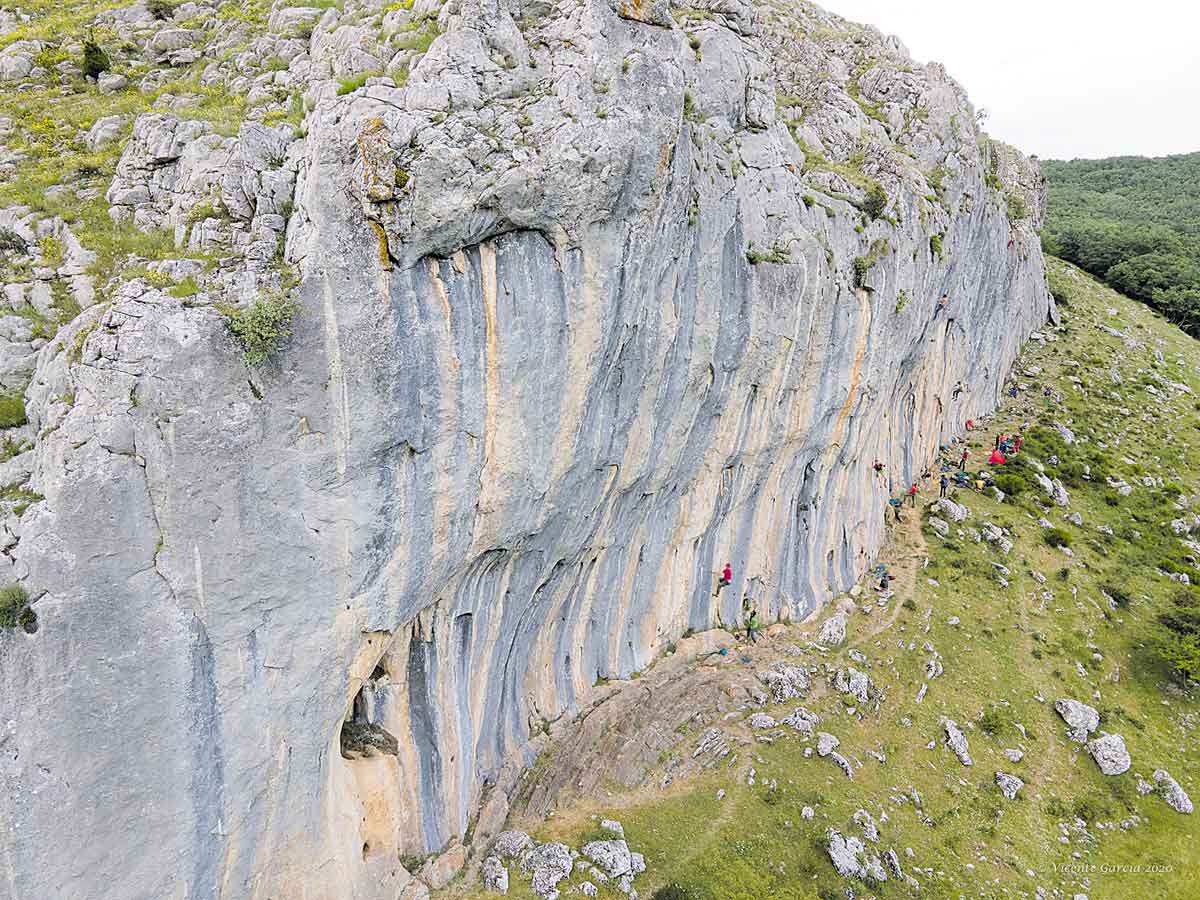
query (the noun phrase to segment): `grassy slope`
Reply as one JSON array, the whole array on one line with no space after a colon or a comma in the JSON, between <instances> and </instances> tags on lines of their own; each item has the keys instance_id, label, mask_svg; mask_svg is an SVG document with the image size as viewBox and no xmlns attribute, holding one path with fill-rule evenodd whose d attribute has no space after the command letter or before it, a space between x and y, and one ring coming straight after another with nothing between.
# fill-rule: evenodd
<instances>
[{"instance_id":1,"label":"grassy slope","mask_svg":"<svg viewBox=\"0 0 1200 900\"><path fill-rule=\"evenodd\" d=\"M1169 490L1137 489L1122 499L1096 475L1155 476L1187 493L1196 492L1200 419L1196 397L1178 393L1157 413L1145 388L1155 374L1189 384L1200 395L1200 346L1141 305L1115 294L1062 263L1051 261L1056 290L1070 297L1058 343L1030 347L1019 366L1042 366L1042 375L1022 382L1054 385L1066 399L1051 413L1035 388L997 413L978 436L976 458L997 431L1010 432L1025 419L1059 420L1090 441L1074 450L1058 474L1071 484L1072 508L1083 516L1083 529L1063 522L1064 509L1045 515L1071 532L1074 559L1046 545L1036 521L1043 513L1033 495L1002 504L976 493L958 495L974 512L973 527L987 520L1013 529L1015 547L1010 555L954 535L945 543L910 515L889 555L930 560L893 600L894 625L856 615L850 620L850 642L872 659L871 675L887 692L881 711L858 717L840 713L841 697L820 690L809 704L851 757L864 763L851 783L826 760L805 759L797 737L761 746L728 769L651 796L612 797L605 805L568 810L537 828L538 835L580 846L593 814L613 813L624 823L632 848L645 852L650 871L637 884L643 897L668 880L688 886L698 898L833 897L852 885L860 896L929 898L1031 896L1038 885L1092 897L1195 898L1200 817L1177 815L1156 795L1138 796L1135 777L1164 766L1200 801L1200 744L1195 727L1200 703L1169 687L1169 675L1148 649L1153 615L1176 586L1155 569L1164 555L1178 557L1181 546L1164 524L1177 516ZM873 889L837 878L821 844L829 827L859 835L850 818L859 807L886 815L879 850L896 847L908 872L919 865L920 895L894 880ZM1103 777L1090 758L1066 738L1052 701L1066 695L1088 702L1102 711L1101 729L1124 735L1134 767L1122 777ZM966 769L942 746L941 715L954 717L966 731L975 765ZM1063 874L1055 866L1080 862L1099 866L1172 866L1168 874ZM913 702L923 678L926 639L944 656L945 674L932 682L924 704ZM1016 774L1028 783L1015 802L1005 801L992 782L997 769ZM897 806L887 799L916 787L930 823L922 823L912 803ZM1119 587L1133 598L1128 608L1110 610L1100 587ZM1146 345L1133 351L1099 328L1100 323L1127 330ZM993 576L993 559L1012 569L1007 589ZM1005 747L1021 747L1028 755L1015 765L1000 754ZM1142 820L1128 831L1100 826L1136 816ZM1094 480L1084 480L1072 462L1090 463ZM818 809L814 821L801 821L799 809L806 804ZM888 760L882 766L862 751L882 748ZM1087 821L1087 840L1073 830L1076 815ZM531 898L527 885L516 883L509 896ZM756 787L744 783L750 763L759 771ZM1060 843L1060 822L1073 828L1069 844ZM980 719L988 710L995 735L984 733ZM1125 380L1117 387L1107 373L1115 364ZM1111 538L1095 531L1103 523L1115 530ZM714 799L718 786L729 791L723 803ZM778 781L777 791L764 789L763 778ZM1086 396L1069 378L1090 386Z\"/></svg>"}]
</instances>

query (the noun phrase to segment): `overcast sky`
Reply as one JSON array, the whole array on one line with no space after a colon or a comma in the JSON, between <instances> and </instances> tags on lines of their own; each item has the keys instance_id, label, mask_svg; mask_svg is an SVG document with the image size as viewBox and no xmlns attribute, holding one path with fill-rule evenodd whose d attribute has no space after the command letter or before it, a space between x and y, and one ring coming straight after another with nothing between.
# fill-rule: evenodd
<instances>
[{"instance_id":1,"label":"overcast sky","mask_svg":"<svg viewBox=\"0 0 1200 900\"><path fill-rule=\"evenodd\" d=\"M1200 151L1200 75L1197 70L1200 6L1181 0L1124 0L1010 0L988 3L935 0L816 0L822 6L852 21L869 23L899 36L918 61L942 61L953 78L965 86L976 108L985 108L991 113L985 127L991 135L1044 158L1095 158L1118 155L1156 156Z\"/></svg>"}]
</instances>

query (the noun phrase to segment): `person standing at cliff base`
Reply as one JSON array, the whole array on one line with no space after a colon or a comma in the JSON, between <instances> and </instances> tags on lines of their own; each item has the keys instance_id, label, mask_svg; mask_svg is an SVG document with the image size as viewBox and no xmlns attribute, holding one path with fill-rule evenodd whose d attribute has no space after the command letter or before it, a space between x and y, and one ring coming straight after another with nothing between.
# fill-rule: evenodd
<instances>
[{"instance_id":1,"label":"person standing at cliff base","mask_svg":"<svg viewBox=\"0 0 1200 900\"><path fill-rule=\"evenodd\" d=\"M970 453L969 448L964 448L960 458L958 469L961 471L965 471L966 466Z\"/></svg>"},{"instance_id":2,"label":"person standing at cliff base","mask_svg":"<svg viewBox=\"0 0 1200 900\"><path fill-rule=\"evenodd\" d=\"M940 480L940 498L947 498L947 491L949 484L949 479L947 475L943 473Z\"/></svg>"},{"instance_id":3,"label":"person standing at cliff base","mask_svg":"<svg viewBox=\"0 0 1200 900\"><path fill-rule=\"evenodd\" d=\"M752 643L756 643L757 637L757 633L760 627L760 623L756 609L751 609L746 622L746 627L747 639Z\"/></svg>"},{"instance_id":4,"label":"person standing at cliff base","mask_svg":"<svg viewBox=\"0 0 1200 900\"><path fill-rule=\"evenodd\" d=\"M914 482L910 487L908 494L911 506L916 507L916 500L918 492L918 485Z\"/></svg>"}]
</instances>

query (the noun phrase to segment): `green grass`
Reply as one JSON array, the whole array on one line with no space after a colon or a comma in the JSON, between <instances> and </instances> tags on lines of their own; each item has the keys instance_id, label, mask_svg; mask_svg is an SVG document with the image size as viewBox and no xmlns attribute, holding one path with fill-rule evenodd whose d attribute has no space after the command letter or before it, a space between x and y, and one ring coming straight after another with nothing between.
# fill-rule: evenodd
<instances>
[{"instance_id":1,"label":"green grass","mask_svg":"<svg viewBox=\"0 0 1200 900\"><path fill-rule=\"evenodd\" d=\"M26 424L27 420L24 399L24 392L12 392L0 396L0 429L14 428Z\"/></svg>"},{"instance_id":2,"label":"green grass","mask_svg":"<svg viewBox=\"0 0 1200 900\"><path fill-rule=\"evenodd\" d=\"M577 848L591 814L620 819L632 848L646 854L648 872L635 885L642 896L676 882L695 900L841 897L846 886L862 896L943 900L1032 896L1038 885L1072 896L1194 898L1196 819L1173 812L1158 795L1138 796L1134 777L1164 766L1196 799L1200 791L1200 704L1153 649L1163 630L1157 621L1182 588L1160 572L1188 566L1187 549L1169 532L1178 499L1200 494L1200 346L1143 307L1050 260L1052 284L1072 295L1058 343L1027 348L1019 367L1041 366L1027 393L1007 404L976 438L972 459L986 459L995 432L1013 433L1030 418L1024 451L1005 474L1028 484L1001 503L988 494L960 491L955 498L973 511L967 527L992 522L1013 532L1010 555L952 531L946 542L924 528L925 547L904 546L922 560L914 587L895 597L897 622L877 637L867 631L871 618L852 616L849 640L874 663L869 671L887 696L880 712L854 717L841 712L842 698L820 686L806 705L863 765L850 782L825 761L804 758L799 738L743 747L740 762L659 791L631 795L612 790L612 799L562 811L536 829L540 839L561 839ZM888 813L878 850L896 848L907 871L919 865L920 894L894 881L872 887L836 877L823 846L828 827L859 835L851 820L858 808ZM1067 737L1052 701L1073 696L1101 710L1101 729L1121 733L1134 760L1129 774L1107 778ZM1067 485L1083 528L1065 522L1063 508L1049 506L1030 474L1034 456ZM1073 864L1169 866L1155 875L1092 874L1089 890L1055 867ZM976 765L966 769L940 746L942 715L953 717L965 731ZM941 654L945 668L920 705L913 699L925 680L926 640ZM1160 378L1191 386L1156 408L1144 388ZM1027 784L1015 801L1004 800L993 783L996 770L1019 775ZM1095 842L1059 843L1059 824L1083 817ZM1044 515L1068 536L1073 557L1048 544L1036 520ZM1134 493L1114 504L1107 474L1135 485ZM1125 329L1144 344L1132 352L1100 325ZM923 797L923 811L887 800L912 788ZM1048 382L1065 396L1061 406L1046 408L1039 388ZM1068 447L1050 426L1058 420L1085 440ZM513 868L512 898L531 898L527 883ZM1129 829L1095 827L1137 815L1144 821ZM1021 746L1025 760L1012 764L1002 750ZM1001 585L992 561L1008 566L1008 587ZM834 666L847 662L846 648L823 659ZM695 737L675 745L675 754L690 754ZM877 747L887 756L881 765L863 752ZM758 772L758 786L744 783L750 763ZM812 822L799 818L804 804L817 808ZM1143 477L1163 478L1163 487L1134 483ZM767 792L763 779L777 780L778 790Z\"/></svg>"}]
</instances>

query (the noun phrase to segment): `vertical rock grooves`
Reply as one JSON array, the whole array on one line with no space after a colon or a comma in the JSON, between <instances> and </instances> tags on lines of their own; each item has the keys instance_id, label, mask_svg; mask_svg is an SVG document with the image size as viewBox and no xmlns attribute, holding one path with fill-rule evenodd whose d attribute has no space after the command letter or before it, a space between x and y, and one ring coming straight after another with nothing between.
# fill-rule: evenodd
<instances>
[{"instance_id":1,"label":"vertical rock grooves","mask_svg":"<svg viewBox=\"0 0 1200 900\"><path fill-rule=\"evenodd\" d=\"M1043 203L1037 166L977 132L973 108L937 64L917 68L897 42L801 3L794 10L710 0L674 21L662 8L453 0L438 12L440 34L401 87L377 82L340 97L327 81L307 119L286 243L302 311L285 355L255 374L256 396L215 312L145 288L118 291L79 367L67 364L68 334L39 356L39 381L79 398L62 425L38 444L34 481L46 500L30 513L16 554L42 590L37 637L0 656L6 734L4 819L15 826L0 860L16 896L393 899L409 880L397 856L437 850L466 831L485 788L533 759L541 731L585 701L598 676L628 676L686 630L734 622L746 594L768 619L805 617L860 575L885 536L884 505L968 419L992 408L1022 341L1052 313L1036 231ZM366 719L397 740L397 749L346 759L338 741L361 689ZM715 594L715 572L730 560L735 582ZM888 465L888 485L871 476L875 457Z\"/></svg>"}]
</instances>

